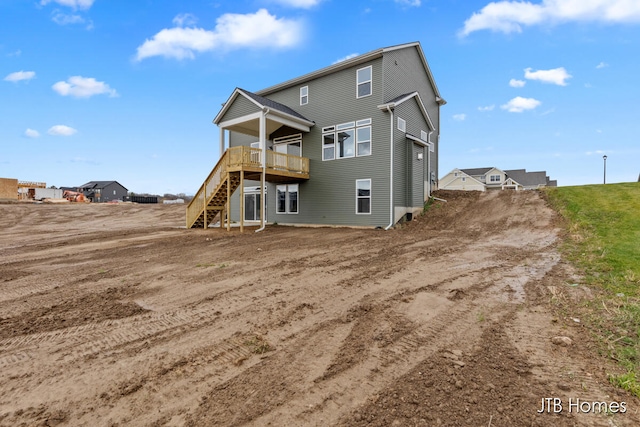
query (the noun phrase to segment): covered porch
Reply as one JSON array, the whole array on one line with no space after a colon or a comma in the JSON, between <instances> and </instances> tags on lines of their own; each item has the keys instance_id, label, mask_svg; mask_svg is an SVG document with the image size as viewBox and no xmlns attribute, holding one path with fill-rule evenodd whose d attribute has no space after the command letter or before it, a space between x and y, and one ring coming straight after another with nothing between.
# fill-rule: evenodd
<instances>
[{"instance_id":1,"label":"covered porch","mask_svg":"<svg viewBox=\"0 0 640 427\"><path fill-rule=\"evenodd\" d=\"M309 179L309 159L301 156L302 134L309 132L314 123L310 121L286 106L244 90L236 88L231 96L213 122L219 126L221 157L187 208L187 228L207 228L217 215L220 214L220 226L225 226L229 231L231 227L231 196L240 186L240 230L244 230L245 207L244 186L244 179L260 182L260 200L265 201L264 189L267 182L284 183L295 183ZM228 144L226 137L229 131L251 136L257 139L254 143L226 148ZM266 210L266 203L262 202L260 208L260 230L265 226Z\"/></svg>"}]
</instances>

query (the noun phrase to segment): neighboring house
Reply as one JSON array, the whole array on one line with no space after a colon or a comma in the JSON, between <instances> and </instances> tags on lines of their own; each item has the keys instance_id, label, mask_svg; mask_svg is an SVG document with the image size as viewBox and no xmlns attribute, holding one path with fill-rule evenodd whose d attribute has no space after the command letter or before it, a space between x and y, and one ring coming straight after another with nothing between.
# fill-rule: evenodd
<instances>
[{"instance_id":1,"label":"neighboring house","mask_svg":"<svg viewBox=\"0 0 640 427\"><path fill-rule=\"evenodd\" d=\"M187 208L187 227L207 227L221 211L228 229L231 222L266 220L272 223L289 224L391 227L400 220L423 210L424 203L437 183L440 107L446 103L440 95L420 44L416 42L379 49L344 61L256 92L235 88L213 121L220 128L220 160Z\"/></svg>"},{"instance_id":2,"label":"neighboring house","mask_svg":"<svg viewBox=\"0 0 640 427\"><path fill-rule=\"evenodd\" d=\"M439 189L452 190L483 191L494 189L503 189L525 190L536 189L551 186L557 186L557 181L549 179L545 172L528 172L524 169L508 170L502 170L495 167L488 167L484 168L462 169L454 169L442 178L440 180Z\"/></svg>"},{"instance_id":3,"label":"neighboring house","mask_svg":"<svg viewBox=\"0 0 640 427\"><path fill-rule=\"evenodd\" d=\"M116 181L92 181L78 187L78 191L84 192L85 197L92 202L107 202L117 200L123 200L128 194L128 190Z\"/></svg>"}]
</instances>

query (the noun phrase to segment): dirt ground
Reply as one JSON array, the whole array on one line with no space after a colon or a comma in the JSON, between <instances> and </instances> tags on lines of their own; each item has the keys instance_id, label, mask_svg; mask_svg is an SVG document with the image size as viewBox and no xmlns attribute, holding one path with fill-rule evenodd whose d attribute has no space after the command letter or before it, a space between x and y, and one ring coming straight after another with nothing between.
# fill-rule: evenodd
<instances>
[{"instance_id":1,"label":"dirt ground","mask_svg":"<svg viewBox=\"0 0 640 427\"><path fill-rule=\"evenodd\" d=\"M425 215L395 230L269 227L263 233L184 229L184 205L88 205L0 204L0 426L328 426L640 426L639 400L607 383L607 373L614 369L598 352L582 322L556 309L553 298L588 299L589 291L557 251L563 234L557 217L537 192L439 193L448 202L435 204Z\"/></svg>"}]
</instances>

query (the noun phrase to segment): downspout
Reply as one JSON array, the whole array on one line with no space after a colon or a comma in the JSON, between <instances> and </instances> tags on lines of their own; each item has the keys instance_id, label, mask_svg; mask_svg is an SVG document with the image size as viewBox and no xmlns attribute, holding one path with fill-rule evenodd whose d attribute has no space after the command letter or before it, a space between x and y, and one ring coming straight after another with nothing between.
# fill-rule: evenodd
<instances>
[{"instance_id":1,"label":"downspout","mask_svg":"<svg viewBox=\"0 0 640 427\"><path fill-rule=\"evenodd\" d=\"M394 207L393 188L394 182L393 178L394 174L394 167L393 169L394 161L394 116L393 111L389 105L386 106L388 112L390 113L390 130L391 128L390 135L391 140L390 149L390 207L390 221L389 225L384 229L389 230L394 224Z\"/></svg>"},{"instance_id":2,"label":"downspout","mask_svg":"<svg viewBox=\"0 0 640 427\"><path fill-rule=\"evenodd\" d=\"M428 141L429 145L427 148L427 152L428 156L427 161L427 166L428 188L428 197L431 197L432 184L431 173L431 154L430 156L431 151L430 149L432 144L430 140L433 130L430 130L428 134L427 143Z\"/></svg>"},{"instance_id":3,"label":"downspout","mask_svg":"<svg viewBox=\"0 0 640 427\"><path fill-rule=\"evenodd\" d=\"M262 148L262 154L261 152L262 162L262 168L261 191L261 227L255 231L257 233L263 231L266 227L266 203L265 190L264 192L266 181L266 149L267 151L266 142L266 116L271 110L267 107L263 107L263 113L260 119L260 135L259 135Z\"/></svg>"}]
</instances>

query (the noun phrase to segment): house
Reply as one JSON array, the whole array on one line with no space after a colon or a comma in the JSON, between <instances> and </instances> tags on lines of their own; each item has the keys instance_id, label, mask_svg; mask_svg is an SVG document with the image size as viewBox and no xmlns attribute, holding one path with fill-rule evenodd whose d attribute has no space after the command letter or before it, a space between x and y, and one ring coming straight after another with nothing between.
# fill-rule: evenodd
<instances>
[{"instance_id":1,"label":"house","mask_svg":"<svg viewBox=\"0 0 640 427\"><path fill-rule=\"evenodd\" d=\"M212 122L219 127L221 157L187 208L187 228L207 227L219 213L229 230L231 221L239 222L242 229L246 220L283 224L381 227L388 228L423 209L424 203L437 183L440 107L446 103L440 94L420 44L415 42L375 50L256 92L235 88Z\"/></svg>"},{"instance_id":2,"label":"house","mask_svg":"<svg viewBox=\"0 0 640 427\"><path fill-rule=\"evenodd\" d=\"M128 195L128 190L116 181L91 181L77 188L80 191L92 202L106 202L118 200L122 200Z\"/></svg>"},{"instance_id":3,"label":"house","mask_svg":"<svg viewBox=\"0 0 640 427\"><path fill-rule=\"evenodd\" d=\"M484 191L494 189L503 189L525 190L536 189L551 186L557 186L557 181L549 179L545 172L528 172L524 169L504 170L494 167L486 167L484 168L460 169L454 169L442 178L441 177L439 189L451 190Z\"/></svg>"}]
</instances>

